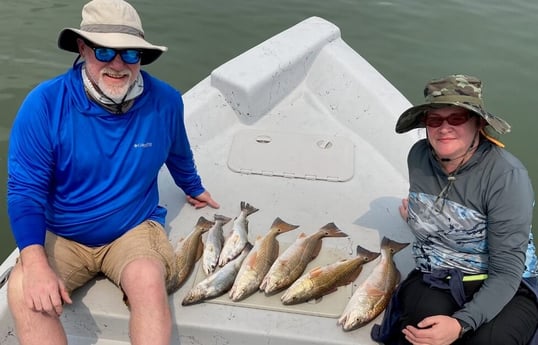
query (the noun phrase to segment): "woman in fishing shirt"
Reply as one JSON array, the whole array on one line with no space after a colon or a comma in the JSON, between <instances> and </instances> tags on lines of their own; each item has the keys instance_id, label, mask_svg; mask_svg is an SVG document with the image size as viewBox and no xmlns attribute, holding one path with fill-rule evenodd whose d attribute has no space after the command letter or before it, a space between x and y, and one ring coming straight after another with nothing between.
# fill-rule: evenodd
<instances>
[{"instance_id":1,"label":"woman in fishing shirt","mask_svg":"<svg viewBox=\"0 0 538 345\"><path fill-rule=\"evenodd\" d=\"M473 76L451 75L445 78L430 81L423 92L427 103L407 109L400 117L396 125L396 133L403 133L416 128L425 127L426 139L419 140L411 149L408 156L410 187L408 198L403 199L400 212L415 237L412 249L416 267L401 284L386 313L383 325L372 330L373 338L386 344L530 344L538 324L538 306L536 302L536 256L531 230L534 194L527 170L517 158L504 149L502 143L490 135L490 129L502 134L510 131L510 125L502 119L487 112L483 106L481 81Z\"/></svg>"}]
</instances>

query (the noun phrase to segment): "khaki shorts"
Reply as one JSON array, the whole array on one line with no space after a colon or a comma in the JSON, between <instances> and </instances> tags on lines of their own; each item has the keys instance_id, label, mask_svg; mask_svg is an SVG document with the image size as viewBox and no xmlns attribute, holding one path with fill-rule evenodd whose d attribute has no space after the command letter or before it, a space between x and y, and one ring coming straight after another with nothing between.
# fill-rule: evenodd
<instances>
[{"instance_id":1,"label":"khaki shorts","mask_svg":"<svg viewBox=\"0 0 538 345\"><path fill-rule=\"evenodd\" d=\"M123 270L126 265L136 259L143 258L154 258L162 262L166 270L166 280L169 281L172 272L174 253L173 248L162 226L157 222L148 220L127 232L119 238L109 244L98 247L89 247L47 232L45 248L51 266L58 273L65 283L67 289L70 293L77 288L80 287L99 274L102 273L120 287L121 275Z\"/></svg>"}]
</instances>

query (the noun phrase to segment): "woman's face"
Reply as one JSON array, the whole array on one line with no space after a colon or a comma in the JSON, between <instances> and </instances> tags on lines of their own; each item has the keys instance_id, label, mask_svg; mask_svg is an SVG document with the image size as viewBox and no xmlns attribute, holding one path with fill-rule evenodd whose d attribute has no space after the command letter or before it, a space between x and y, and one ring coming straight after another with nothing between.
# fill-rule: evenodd
<instances>
[{"instance_id":1,"label":"woman's face","mask_svg":"<svg viewBox=\"0 0 538 345\"><path fill-rule=\"evenodd\" d=\"M470 147L480 127L480 120L478 116L471 116L473 113L466 109L458 106L449 106L441 108L429 110L426 114L425 121L428 139L435 152L440 159L455 159L464 155Z\"/></svg>"}]
</instances>

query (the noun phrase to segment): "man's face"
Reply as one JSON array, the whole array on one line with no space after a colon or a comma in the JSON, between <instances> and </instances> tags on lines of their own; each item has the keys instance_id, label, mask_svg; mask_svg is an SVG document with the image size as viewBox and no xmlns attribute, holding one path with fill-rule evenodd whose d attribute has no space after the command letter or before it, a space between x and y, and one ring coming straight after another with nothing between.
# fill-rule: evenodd
<instances>
[{"instance_id":1,"label":"man's face","mask_svg":"<svg viewBox=\"0 0 538 345\"><path fill-rule=\"evenodd\" d=\"M124 63L119 53L109 62L102 62L97 59L92 48L86 44L81 38L77 40L80 54L86 63L86 72L90 80L97 85L102 92L107 96L116 101L121 101L128 91L130 87L137 78L140 71L140 61L133 64Z\"/></svg>"}]
</instances>

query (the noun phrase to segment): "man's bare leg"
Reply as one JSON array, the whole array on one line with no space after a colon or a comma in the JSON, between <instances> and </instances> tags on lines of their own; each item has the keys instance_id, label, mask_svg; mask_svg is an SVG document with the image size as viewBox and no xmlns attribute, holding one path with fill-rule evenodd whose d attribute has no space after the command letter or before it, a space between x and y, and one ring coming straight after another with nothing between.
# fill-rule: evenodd
<instances>
[{"instance_id":1,"label":"man's bare leg","mask_svg":"<svg viewBox=\"0 0 538 345\"><path fill-rule=\"evenodd\" d=\"M170 308L168 302L168 297L165 286L165 269L162 263L155 259L147 258L141 258L130 262L123 270L121 277L121 286L127 297L131 313L130 320L130 329L131 343L134 345L169 345L171 340L171 333L172 325Z\"/></svg>"},{"instance_id":2,"label":"man's bare leg","mask_svg":"<svg viewBox=\"0 0 538 345\"><path fill-rule=\"evenodd\" d=\"M35 344L44 345L58 345L67 344L67 338L59 317L31 310L24 301L22 278L22 268L20 262L15 266L9 278L8 285L8 301L12 316L15 322L16 332L20 345L31 345Z\"/></svg>"}]
</instances>

